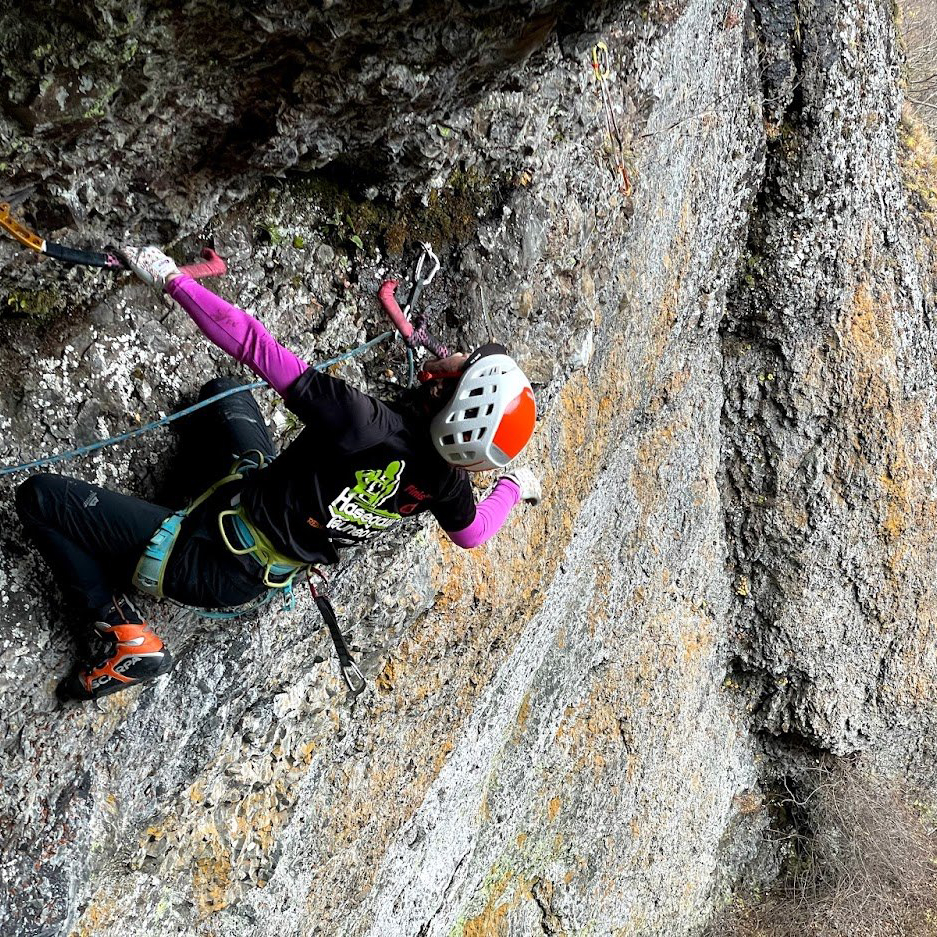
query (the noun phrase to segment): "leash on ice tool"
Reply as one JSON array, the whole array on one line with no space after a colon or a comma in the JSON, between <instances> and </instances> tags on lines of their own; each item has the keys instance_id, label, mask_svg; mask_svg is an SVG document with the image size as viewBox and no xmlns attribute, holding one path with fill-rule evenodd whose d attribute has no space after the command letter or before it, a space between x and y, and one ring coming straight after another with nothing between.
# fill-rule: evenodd
<instances>
[{"instance_id":1,"label":"leash on ice tool","mask_svg":"<svg viewBox=\"0 0 937 937\"><path fill-rule=\"evenodd\" d=\"M117 250L109 250L102 252L77 249L46 240L12 216L12 208L26 199L33 192L32 187L27 187L11 194L5 201L0 201L0 228L25 247L64 263L102 268L114 271L129 269L129 265ZM179 267L180 272L197 279L223 275L228 270L224 261L212 248L204 247L201 252L202 262Z\"/></svg>"}]
</instances>

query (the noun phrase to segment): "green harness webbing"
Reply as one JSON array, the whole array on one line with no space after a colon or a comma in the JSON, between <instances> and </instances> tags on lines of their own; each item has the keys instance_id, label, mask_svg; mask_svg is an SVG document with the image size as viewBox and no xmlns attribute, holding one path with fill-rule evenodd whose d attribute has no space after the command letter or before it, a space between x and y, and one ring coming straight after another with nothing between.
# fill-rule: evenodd
<instances>
[{"instance_id":1,"label":"green harness webbing","mask_svg":"<svg viewBox=\"0 0 937 937\"><path fill-rule=\"evenodd\" d=\"M292 582L297 572L309 568L309 564L291 559L276 551L268 539L258 531L238 504L236 510L221 511L218 521L223 543L235 555L251 555L264 569L263 583L269 591L252 602L228 612L198 609L198 613L208 617L234 617L270 602L276 590L283 590L283 594L288 597L288 607L292 607ZM133 584L142 591L160 599L165 598L164 579L172 551L178 538L183 520L225 485L243 479L246 470L262 468L266 460L262 452L254 450L238 458L229 474L213 484L186 508L167 517L154 534L137 563L133 577ZM237 547L231 542L224 528L224 518L231 515L235 518L236 530L241 546Z\"/></svg>"},{"instance_id":2,"label":"green harness webbing","mask_svg":"<svg viewBox=\"0 0 937 937\"><path fill-rule=\"evenodd\" d=\"M264 570L263 584L272 589L284 588L290 584L297 573L302 569L308 569L308 564L302 564L277 551L269 539L250 522L238 497L234 508L221 511L218 516L218 524L221 537L228 550L236 555L251 555L258 561ZM225 518L231 518L232 527L240 546L232 543L225 528Z\"/></svg>"}]
</instances>

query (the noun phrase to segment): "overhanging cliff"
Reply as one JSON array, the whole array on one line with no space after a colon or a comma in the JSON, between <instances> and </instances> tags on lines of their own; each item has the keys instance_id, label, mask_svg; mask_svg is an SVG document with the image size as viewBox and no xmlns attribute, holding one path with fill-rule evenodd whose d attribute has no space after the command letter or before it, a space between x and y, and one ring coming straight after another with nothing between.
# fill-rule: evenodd
<instances>
[{"instance_id":1,"label":"overhanging cliff","mask_svg":"<svg viewBox=\"0 0 937 937\"><path fill-rule=\"evenodd\" d=\"M936 642L933 636L933 252L927 220L910 204L898 163L898 58L889 3L696 1L593 5L470 3L447 10L324 3L309 11L284 1L261 8L83 3L53 15L5 16L0 138L10 189L34 183L28 219L74 243L171 240L180 257L210 239L231 267L220 288L311 361L325 359L384 329L373 295L383 275L411 265L419 238L433 239L445 267L426 295L433 324L453 348L505 338L534 381L543 417L528 460L543 476L546 497L480 551L461 553L428 524L346 560L333 588L372 688L350 704L310 608L222 625L147 605L180 662L168 679L92 706L57 710L51 690L71 655L56 591L16 525L9 481L0 493L5 525L0 575L4 784L0 804L0 926L5 934L365 935L698 934L735 877L763 849L761 791L807 752L860 752L930 784ZM209 348L182 314L130 279L56 266L0 244L2 462L86 443L176 408L204 379L238 369ZM72 463L64 470L147 497L169 496L175 439L167 432ZM612 96L630 146L635 193L623 198L604 150L602 105L591 74L590 47L602 38L613 52ZM391 346L340 371L376 393L388 393L386 369L402 374L403 352ZM297 431L271 394L262 403L284 441Z\"/></svg>"}]
</instances>

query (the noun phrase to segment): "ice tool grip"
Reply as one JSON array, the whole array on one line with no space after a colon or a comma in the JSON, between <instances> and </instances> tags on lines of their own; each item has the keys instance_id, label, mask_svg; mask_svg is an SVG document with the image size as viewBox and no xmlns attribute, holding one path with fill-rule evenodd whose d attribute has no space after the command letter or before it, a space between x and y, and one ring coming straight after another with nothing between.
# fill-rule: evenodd
<instances>
[{"instance_id":1,"label":"ice tool grip","mask_svg":"<svg viewBox=\"0 0 937 937\"><path fill-rule=\"evenodd\" d=\"M200 253L205 262L180 267L180 272L197 279L224 275L228 270L225 262L212 248L204 247Z\"/></svg>"},{"instance_id":2,"label":"ice tool grip","mask_svg":"<svg viewBox=\"0 0 937 937\"><path fill-rule=\"evenodd\" d=\"M392 280L387 280L381 286L378 294L382 307L399 333L409 344L414 332L413 326L405 316L398 303L395 296L395 291L400 281Z\"/></svg>"},{"instance_id":3,"label":"ice tool grip","mask_svg":"<svg viewBox=\"0 0 937 937\"><path fill-rule=\"evenodd\" d=\"M56 243L45 242L44 253L54 259L67 263L88 266L119 268L119 265L112 256L105 253L88 251L70 248Z\"/></svg>"}]
</instances>

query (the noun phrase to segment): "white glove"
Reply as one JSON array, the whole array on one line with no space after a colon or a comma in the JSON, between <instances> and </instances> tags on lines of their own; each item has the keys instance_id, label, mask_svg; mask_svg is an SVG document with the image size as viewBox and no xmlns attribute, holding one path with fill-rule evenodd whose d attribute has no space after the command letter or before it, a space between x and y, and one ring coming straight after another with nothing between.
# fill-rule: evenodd
<instances>
[{"instance_id":1,"label":"white glove","mask_svg":"<svg viewBox=\"0 0 937 937\"><path fill-rule=\"evenodd\" d=\"M141 280L151 286L163 289L169 277L180 272L175 262L155 246L146 246L142 248L130 247L124 248L122 253L134 274Z\"/></svg>"},{"instance_id":2,"label":"white glove","mask_svg":"<svg viewBox=\"0 0 937 937\"><path fill-rule=\"evenodd\" d=\"M520 490L520 499L533 505L539 504L542 496L541 483L529 467L522 466L502 476L515 482Z\"/></svg>"}]
</instances>

